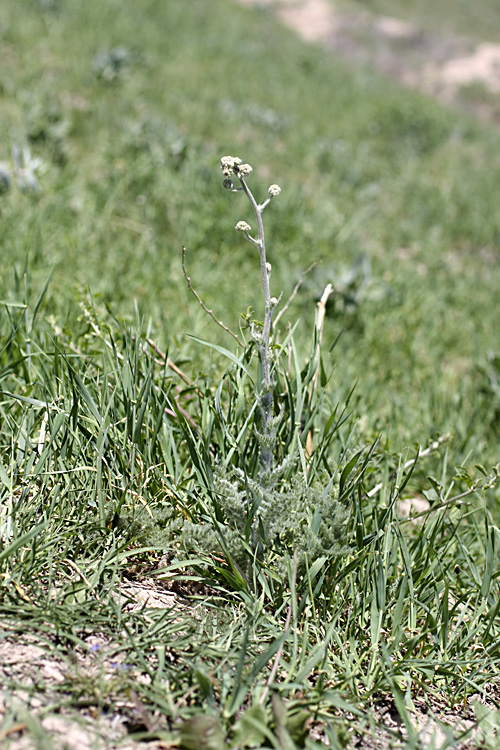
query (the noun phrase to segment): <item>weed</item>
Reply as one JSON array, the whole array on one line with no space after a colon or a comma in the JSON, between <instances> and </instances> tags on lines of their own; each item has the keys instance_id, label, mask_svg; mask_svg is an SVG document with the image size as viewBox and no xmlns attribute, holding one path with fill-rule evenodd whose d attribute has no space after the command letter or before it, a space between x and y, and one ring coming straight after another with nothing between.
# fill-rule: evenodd
<instances>
[{"instance_id":1,"label":"weed","mask_svg":"<svg viewBox=\"0 0 500 750\"><path fill-rule=\"evenodd\" d=\"M306 367L307 378L305 386L301 382L303 376L298 370L294 378L280 365L280 361L294 350L293 333L281 347L274 341L273 314L280 301L270 293L271 264L267 260L264 227L262 215L272 198L280 194L281 188L275 184L269 186L267 199L259 205L246 181L253 169L236 157L227 156L221 159L224 189L244 193L251 205L257 225L257 235L252 237L250 224L241 220L235 226L258 251L260 263L260 276L264 300L264 322L250 321L251 341L240 360L233 356L233 372L226 375L235 384L228 392L229 400L224 406L220 388L216 401L217 421L224 437L222 443L202 433L202 445L209 445L217 460L207 476L205 487L209 497L201 503L205 509L214 506L207 523L185 523L183 531L184 544L206 551L216 548L227 556L249 586L260 578L255 566L263 565L275 571L276 580L285 577L287 560L294 556L301 576L311 566L323 565L327 568L335 557L347 554L349 547L345 539L348 490L352 493L362 477L359 473L354 483L351 476L362 452L344 458L343 465L335 464L330 473L310 470L314 462L306 454L308 441L323 398L317 387L317 375L321 365L319 344L322 329L317 326L313 336L313 355ZM254 397L247 403L248 391L245 387L245 378L251 380L246 363L251 361L254 347L258 352L259 366ZM186 437L199 466L203 461L201 446L186 429ZM223 414L240 412L237 422L232 424ZM233 430L239 427L243 412L246 416L243 430L237 435Z\"/></svg>"},{"instance_id":2,"label":"weed","mask_svg":"<svg viewBox=\"0 0 500 750\"><path fill-rule=\"evenodd\" d=\"M0 641L6 674L0 739L52 741L41 724L53 712L92 716L141 737L171 747L215 740L222 747L313 747L315 741L340 749L377 733L383 746L427 746L415 720L419 710L465 714L472 700L491 706L476 713L490 746L498 739L499 626L498 487L489 466L498 461L498 333L491 319L498 302L498 135L367 72L346 68L317 49L307 49L266 15L220 0L177 0L112 3L2 1L1 123L8 143L31 143L29 159L18 153L18 169L38 158L47 165L40 200L28 200L15 189L1 199L0 231L3 263L0 327ZM263 362L265 311L254 313L256 285L239 281L257 277L257 245L228 241L225 216L240 211L216 185L217 153L253 152L256 170L244 182L260 186L276 173L287 187L264 216L272 245L272 288L297 290L270 318L268 356L271 398L266 400ZM215 309L241 341L226 347L227 333L189 303L177 249L185 241L206 309ZM65 680L45 688L40 663L11 661L22 640L42 645ZM4 188L16 182L14 161L4 168ZM321 260L301 285L301 269Z\"/></svg>"}]
</instances>

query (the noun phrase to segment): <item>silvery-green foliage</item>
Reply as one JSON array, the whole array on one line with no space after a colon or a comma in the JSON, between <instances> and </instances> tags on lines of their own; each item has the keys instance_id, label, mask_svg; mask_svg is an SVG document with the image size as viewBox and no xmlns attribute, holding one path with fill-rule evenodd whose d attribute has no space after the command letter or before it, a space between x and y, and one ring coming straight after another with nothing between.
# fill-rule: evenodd
<instances>
[{"instance_id":1,"label":"silvery-green foliage","mask_svg":"<svg viewBox=\"0 0 500 750\"><path fill-rule=\"evenodd\" d=\"M113 48L101 49L95 55L93 61L93 69L97 78L108 83L115 83L121 79L128 70L144 62L144 55L139 52L124 45L120 45Z\"/></svg>"},{"instance_id":2,"label":"silvery-green foliage","mask_svg":"<svg viewBox=\"0 0 500 750\"><path fill-rule=\"evenodd\" d=\"M117 516L115 523L118 530L126 530L127 534L146 545L156 546L160 549L166 550L173 544L173 540L182 527L182 521L176 513L175 506L167 501L155 504L153 516L146 506L139 505L133 508L123 508Z\"/></svg>"},{"instance_id":3,"label":"silvery-green foliage","mask_svg":"<svg viewBox=\"0 0 500 750\"><path fill-rule=\"evenodd\" d=\"M279 481L280 476L288 472L291 465L298 462L290 456L280 465L274 467L266 485L245 475L241 469L234 468L227 471L218 467L214 473L214 487L222 519L220 524L201 524L185 523L183 531L184 542L188 545L228 552L244 576L250 578L252 562L273 555L277 569L285 573L285 558L296 552L299 573L319 558L331 559L348 553L349 547L345 542L345 530L349 512L339 500L339 480L333 481L326 477L309 485L301 472L297 470L290 480ZM342 473L337 471L337 478Z\"/></svg>"}]
</instances>

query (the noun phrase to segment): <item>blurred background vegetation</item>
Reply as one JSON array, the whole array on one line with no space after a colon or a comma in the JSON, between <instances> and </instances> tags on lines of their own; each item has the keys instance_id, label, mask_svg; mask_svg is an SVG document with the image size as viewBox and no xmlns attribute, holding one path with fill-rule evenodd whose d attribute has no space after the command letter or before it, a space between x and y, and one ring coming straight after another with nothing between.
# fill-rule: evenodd
<instances>
[{"instance_id":1,"label":"blurred background vegetation","mask_svg":"<svg viewBox=\"0 0 500 750\"><path fill-rule=\"evenodd\" d=\"M367 66L344 63L315 46L307 46L273 21L270 9L250 10L228 0L145 0L139 5L126 1L3 0L0 21L2 68L0 74L0 161L10 163L12 146L25 147L42 160L39 194L24 195L14 189L1 196L0 238L4 270L0 296L7 305L37 298L52 270L52 276L39 318L77 338L82 329L79 302L88 291L99 309L124 321L142 318L160 347L195 373L222 365L187 339L187 332L229 345L229 341L197 305L183 281L180 258L183 243L187 248L188 274L207 305L233 329L250 305L261 316L256 253L232 229L238 219L249 219L247 207L220 188L219 157L231 152L256 166L251 187L262 197L272 181L284 190L267 214L273 293L287 296L310 262L320 263L306 278L282 325L300 318L297 340L306 342L319 296L328 281L338 290L328 308L325 348L341 337L331 359L336 368L330 384L341 400L357 381L355 408L367 440L381 431L395 451L447 431L452 432L454 462L496 462L500 422L500 353L496 323L500 288L498 187L500 183L499 132L380 77ZM482 3L471 32L494 37L500 29L494 4ZM379 1L349 4L414 18L409 4ZM469 30L465 4L453 3L456 27ZM441 6L427 13L440 24Z\"/></svg>"}]
</instances>

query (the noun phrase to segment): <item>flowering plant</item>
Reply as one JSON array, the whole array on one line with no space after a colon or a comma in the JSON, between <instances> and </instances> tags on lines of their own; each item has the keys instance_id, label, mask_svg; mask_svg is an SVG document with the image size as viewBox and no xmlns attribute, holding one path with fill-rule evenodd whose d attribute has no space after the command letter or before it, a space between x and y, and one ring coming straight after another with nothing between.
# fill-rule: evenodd
<instances>
[{"instance_id":1,"label":"flowering plant","mask_svg":"<svg viewBox=\"0 0 500 750\"><path fill-rule=\"evenodd\" d=\"M298 575L316 562L318 570L347 552L349 547L343 543L348 514L345 501L362 474L354 471L360 455L344 451L330 473L325 472L325 452L337 430L337 425L325 432L321 449L312 457L310 441L314 422L324 404L318 396L317 379L320 337L316 326L314 334L313 356L307 367L306 378L298 371L294 380L280 368L280 354L285 350L273 343L273 316L281 297L270 296L271 266L267 259L263 215L264 209L282 192L278 184L271 184L262 203L257 201L247 181L254 169L238 157L224 156L221 160L224 189L243 193L250 203L256 223L256 233L247 221L239 220L234 228L259 250L261 284L264 298L264 321L251 323L252 341L241 361L232 356L233 362L241 362L243 373L249 374L242 361L249 358L253 347L257 348L260 366L253 398L243 390L242 379L231 370L224 376L231 384L227 416L222 413L222 383L217 392L216 426L212 431L211 451L214 459L211 472L199 472L212 498L214 512L197 521L189 520L183 526L183 538L188 547L206 550L217 549L226 556L237 576L249 586L255 586L256 570L274 570L273 576L285 579L289 559L293 556ZM245 426L237 427L232 416L236 409L235 400ZM200 453L192 439L192 433L187 434L193 456ZM247 404L246 412L241 410L242 400ZM214 441L214 429L218 436Z\"/></svg>"}]
</instances>

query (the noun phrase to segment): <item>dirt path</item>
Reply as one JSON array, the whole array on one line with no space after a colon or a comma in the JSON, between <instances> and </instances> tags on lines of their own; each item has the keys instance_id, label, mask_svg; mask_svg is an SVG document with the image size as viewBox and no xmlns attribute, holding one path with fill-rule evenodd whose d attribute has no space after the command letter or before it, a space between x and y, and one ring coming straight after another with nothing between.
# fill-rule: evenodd
<instances>
[{"instance_id":1,"label":"dirt path","mask_svg":"<svg viewBox=\"0 0 500 750\"><path fill-rule=\"evenodd\" d=\"M367 11L351 13L338 10L327 0L236 0L247 6L271 6L282 23L293 30L307 42L320 43L342 58L374 66L382 73L449 104L459 104L483 118L500 123L500 45L485 41L478 43L464 37L426 31L412 24L393 17L375 16Z\"/></svg>"}]
</instances>

